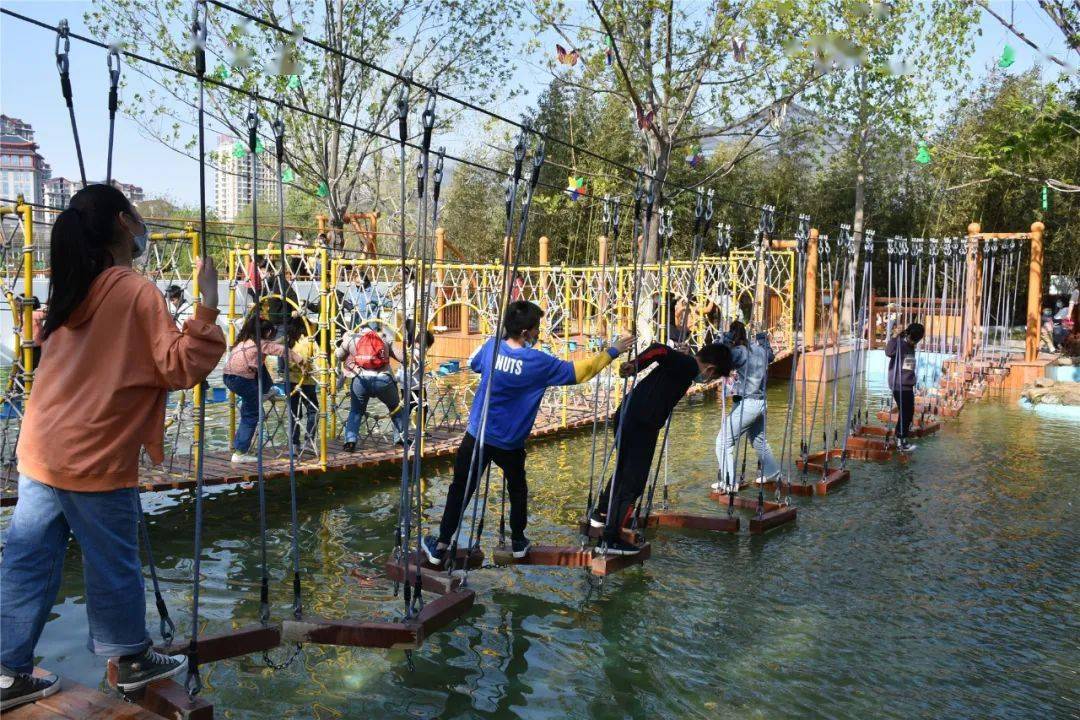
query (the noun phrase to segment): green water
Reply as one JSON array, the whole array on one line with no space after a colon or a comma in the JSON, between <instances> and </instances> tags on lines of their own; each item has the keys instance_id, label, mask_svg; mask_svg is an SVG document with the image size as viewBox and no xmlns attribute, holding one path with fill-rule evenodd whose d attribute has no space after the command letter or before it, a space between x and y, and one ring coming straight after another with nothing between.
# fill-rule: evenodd
<instances>
[{"instance_id":1,"label":"green water","mask_svg":"<svg viewBox=\"0 0 1080 720\"><path fill-rule=\"evenodd\" d=\"M1080 422L1045 418L1003 402L987 401L970 406L935 438L922 440L910 463L852 463L852 482L826 498L799 499L799 524L761 539L668 531L656 536L649 564L612 577L597 588L577 569L480 569L469 576L478 594L476 608L414 653L415 671L402 653L311 646L289 670L269 671L258 656L204 666L205 696L216 704L217 718L267 718L1055 718L1077 716L1080 623L1076 614L1080 530L1072 512L1079 495ZM307 611L335 617L392 617L397 608L389 583L354 579L354 568L376 579L392 544L397 477L390 471L302 481L301 546ZM255 621L258 611L258 553L255 491L219 490L207 501L202 614L209 632ZM571 527L584 501L590 442L587 433L534 444L530 449L531 538L541 542L575 542ZM677 413L668 475L679 507L716 511L703 489L716 473L712 448L719 406L707 401ZM42 665L87 684L101 683L104 663L86 653L80 561L72 548L59 600L38 649ZM187 632L190 603L192 504L188 494L149 498L153 543L168 600L180 628ZM288 493L285 483L272 483L269 545L276 617L286 617L290 603ZM441 511L449 465L430 465L429 524ZM770 393L777 450L786 388L775 384Z\"/></svg>"}]
</instances>

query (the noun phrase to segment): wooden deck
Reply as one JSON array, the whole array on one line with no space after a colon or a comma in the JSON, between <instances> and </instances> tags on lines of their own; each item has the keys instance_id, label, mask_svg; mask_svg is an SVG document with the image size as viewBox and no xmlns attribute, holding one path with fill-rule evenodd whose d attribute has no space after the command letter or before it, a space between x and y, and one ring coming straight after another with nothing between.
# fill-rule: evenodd
<instances>
[{"instance_id":1,"label":"wooden deck","mask_svg":"<svg viewBox=\"0 0 1080 720\"><path fill-rule=\"evenodd\" d=\"M179 684L171 680L159 681L147 687L136 700L137 704L125 701L116 694L107 694L64 678L60 678L60 691L48 697L5 712L2 716L7 720L161 720L165 718L183 718L187 720L210 720L213 716L213 707L201 698L189 702L185 691ZM35 668L35 675L44 675L45 671Z\"/></svg>"},{"instance_id":2,"label":"wooden deck","mask_svg":"<svg viewBox=\"0 0 1080 720\"><path fill-rule=\"evenodd\" d=\"M378 439L361 440L353 453L344 451L342 441L338 439L330 442L325 466L309 455L297 459L295 469L298 476L318 475L401 463L401 446ZM253 463L235 464L230 461L231 453L227 451L207 452L204 462L204 486L211 486L253 482L257 480L257 466ZM586 407L571 407L566 410L565 421L562 412L552 413L540 412L531 438L544 437L589 426L593 421L592 410ZM195 484L194 472L171 472L162 468L142 468L140 476L140 492L151 492L193 488ZM456 451L464 432L464 428L455 431L437 430L426 433L422 454L425 459L448 457ZM13 466L0 470L0 507L15 505L17 499L17 471ZM288 477L288 459L264 459L264 477L269 481ZM175 467L194 467L187 456L177 456ZM711 384L696 390L698 395L713 388Z\"/></svg>"}]
</instances>

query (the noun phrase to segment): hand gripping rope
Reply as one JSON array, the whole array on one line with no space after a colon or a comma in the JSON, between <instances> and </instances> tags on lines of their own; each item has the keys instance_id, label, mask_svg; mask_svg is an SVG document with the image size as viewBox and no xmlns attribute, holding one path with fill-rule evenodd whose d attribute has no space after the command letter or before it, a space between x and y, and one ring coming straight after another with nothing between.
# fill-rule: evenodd
<instances>
[{"instance_id":1,"label":"hand gripping rope","mask_svg":"<svg viewBox=\"0 0 1080 720\"><path fill-rule=\"evenodd\" d=\"M69 72L70 65L69 60L70 45L69 26L67 19L63 19L58 23L55 51L56 63L60 79L62 93L68 110L79 167L82 186L86 188L87 182L84 161L73 105L73 95Z\"/></svg>"}]
</instances>

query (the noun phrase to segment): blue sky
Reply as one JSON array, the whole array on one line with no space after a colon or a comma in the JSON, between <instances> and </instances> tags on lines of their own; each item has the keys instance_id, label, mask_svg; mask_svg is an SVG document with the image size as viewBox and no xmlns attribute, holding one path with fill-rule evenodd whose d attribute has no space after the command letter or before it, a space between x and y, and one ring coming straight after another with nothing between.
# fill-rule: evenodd
<instances>
[{"instance_id":1,"label":"blue sky","mask_svg":"<svg viewBox=\"0 0 1080 720\"><path fill-rule=\"evenodd\" d=\"M68 117L61 95L53 54L55 34L0 15L0 110L33 124L41 152L52 167L54 176L79 177ZM113 176L122 181L141 185L149 197L167 196L191 205L198 200L197 164L146 135L133 121L119 114ZM105 51L73 40L71 54L71 70L80 135L90 180L105 177L107 125L106 101L107 79ZM1020 72L1035 64L1054 67L1016 39L984 12L981 24L983 34L969 63L977 76L987 64L995 61L1007 41L1016 49L1017 61L1012 70ZM1045 50L1065 58L1064 42L1034 0L995 0L994 8L1007 17L1014 9L1016 25ZM2 6L54 25L62 18L68 19L74 32L86 32L81 17L91 3L43 0L33 2L3 0ZM528 62L519 62L518 78L533 97L551 76ZM448 143L453 151L470 140L467 135ZM1066 58L1075 65L1080 63L1076 53ZM211 174L207 191L211 199L213 190Z\"/></svg>"}]
</instances>

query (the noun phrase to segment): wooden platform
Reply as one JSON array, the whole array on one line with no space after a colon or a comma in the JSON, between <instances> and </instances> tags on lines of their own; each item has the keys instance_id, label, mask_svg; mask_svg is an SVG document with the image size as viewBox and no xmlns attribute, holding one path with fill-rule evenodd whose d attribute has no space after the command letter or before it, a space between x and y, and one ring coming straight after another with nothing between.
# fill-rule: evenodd
<instances>
[{"instance_id":1,"label":"wooden platform","mask_svg":"<svg viewBox=\"0 0 1080 720\"><path fill-rule=\"evenodd\" d=\"M578 546L563 546L535 545L531 547L527 556L523 558L515 558L508 547L499 547L493 553L492 558L495 565L519 565L586 568L595 576L606 576L637 564L643 564L651 555L651 545L644 542L639 553L632 555L606 555L595 552L593 548L582 548Z\"/></svg>"},{"instance_id":2,"label":"wooden platform","mask_svg":"<svg viewBox=\"0 0 1080 720\"><path fill-rule=\"evenodd\" d=\"M928 418L916 418L909 429L909 437L921 437L933 434L940 431L941 425L939 421ZM861 425L856 431L857 436L874 437L892 437L895 428L891 425ZM893 423L897 422L895 414L889 420Z\"/></svg>"},{"instance_id":3,"label":"wooden platform","mask_svg":"<svg viewBox=\"0 0 1080 720\"><path fill-rule=\"evenodd\" d=\"M213 705L201 698L189 699L185 690L177 683L172 680L159 681L148 686L137 699L137 703L127 702L117 695L104 693L61 677L59 693L5 712L2 717L6 720L158 720L165 718L180 720L213 720ZM34 674L41 676L49 673L39 668L35 668Z\"/></svg>"},{"instance_id":4,"label":"wooden platform","mask_svg":"<svg viewBox=\"0 0 1080 720\"><path fill-rule=\"evenodd\" d=\"M650 514L646 525L649 529L659 527L668 528L702 530L717 532L735 533L739 532L741 523L739 516L693 514L667 510L653 510Z\"/></svg>"},{"instance_id":5,"label":"wooden platform","mask_svg":"<svg viewBox=\"0 0 1080 720\"><path fill-rule=\"evenodd\" d=\"M850 479L850 471L837 465L831 465L826 473L823 461L824 453L817 453L816 462L810 460L806 463L808 476L804 482L801 478L793 480L784 490L789 490L792 495L804 496L825 495L833 491ZM777 488L777 482L770 482L765 485L766 490L773 491ZM802 461L797 461L798 468L802 469Z\"/></svg>"}]
</instances>

